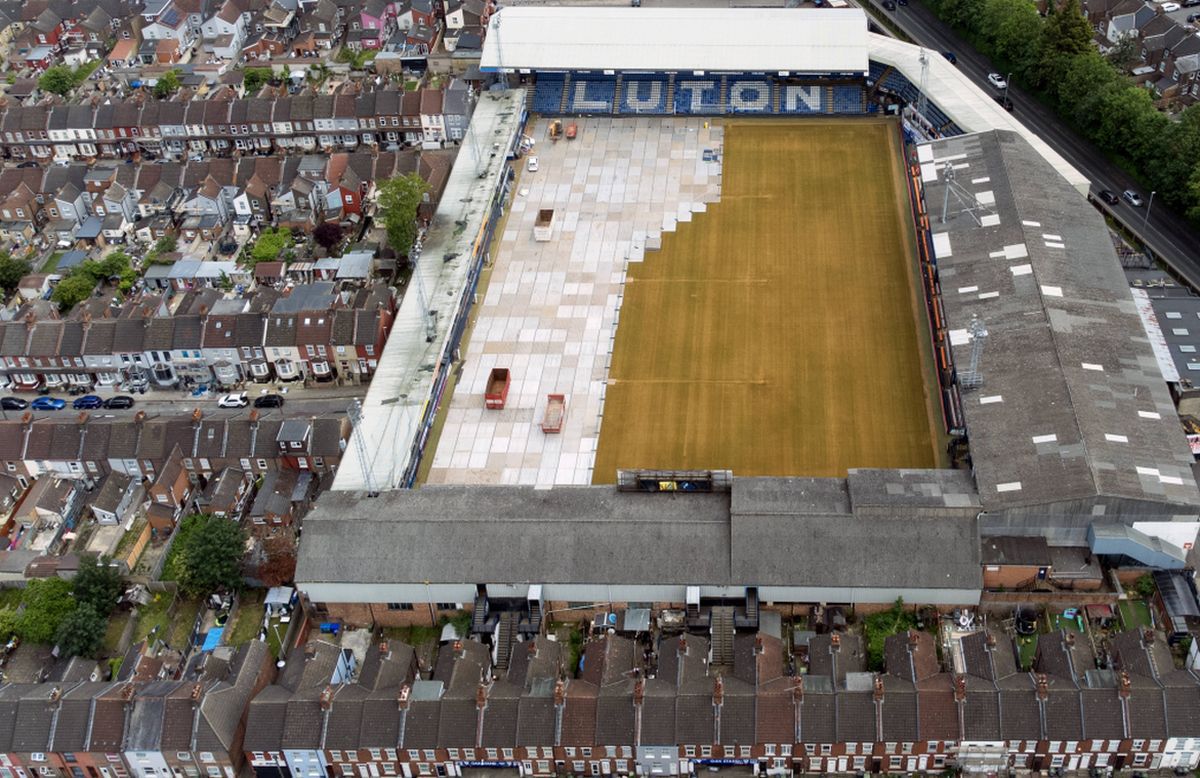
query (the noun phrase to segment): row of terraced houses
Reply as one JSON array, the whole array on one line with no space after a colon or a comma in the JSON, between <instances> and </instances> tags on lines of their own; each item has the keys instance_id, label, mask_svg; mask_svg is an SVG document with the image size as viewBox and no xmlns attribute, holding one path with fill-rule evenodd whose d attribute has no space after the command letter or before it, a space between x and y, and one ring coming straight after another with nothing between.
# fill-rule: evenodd
<instances>
[{"instance_id":1,"label":"row of terraced houses","mask_svg":"<svg viewBox=\"0 0 1200 778\"><path fill-rule=\"evenodd\" d=\"M421 143L428 147L463 139L474 101L473 90L467 83L457 79L445 88L408 91L389 89L359 93L347 92L335 95L301 95L271 99L194 100L187 102L151 100L103 105L9 106L0 117L0 144L4 158L20 159L122 158L142 151L169 156L188 154L228 154L234 152L315 151Z\"/></svg>"},{"instance_id":2,"label":"row of terraced houses","mask_svg":"<svg viewBox=\"0 0 1200 778\"><path fill-rule=\"evenodd\" d=\"M1044 771L1194 769L1200 752L1200 684L1194 674L1176 669L1161 634L1132 630L1109 638L1107 667L1098 667L1089 642L1059 631L1041 640L1032 672L1019 671L1010 638L984 629L955 639L956 673L943 670L932 634L910 630L885 639L883 672L868 672L860 637L839 632L811 637L805 673L789 674L783 642L767 633L737 635L731 661L715 665L708 638L696 634L664 636L656 643L609 634L584 644L581 672L569 672L568 645L541 636L516 645L510 657L495 656L486 644L468 640L444 641L430 667L406 644L390 641L346 647L318 638L295 648L273 684L260 642L181 680L13 684L0 689L0 757L5 777L120 778L231 778L248 765L260 778L377 778L381 776L456 776L471 768L501 769L510 775L687 775L709 767L740 766L760 774Z\"/></svg>"}]
</instances>

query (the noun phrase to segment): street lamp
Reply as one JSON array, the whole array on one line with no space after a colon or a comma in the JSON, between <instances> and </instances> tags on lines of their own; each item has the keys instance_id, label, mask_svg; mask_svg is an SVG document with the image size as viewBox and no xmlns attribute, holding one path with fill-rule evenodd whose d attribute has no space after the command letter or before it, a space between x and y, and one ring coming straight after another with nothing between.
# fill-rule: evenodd
<instances>
[{"instance_id":1,"label":"street lamp","mask_svg":"<svg viewBox=\"0 0 1200 778\"><path fill-rule=\"evenodd\" d=\"M1004 99L1007 103L1008 98L1008 94L1011 82L1012 77L1012 73L1010 71L1007 75L1005 80Z\"/></svg>"},{"instance_id":2,"label":"street lamp","mask_svg":"<svg viewBox=\"0 0 1200 778\"><path fill-rule=\"evenodd\" d=\"M1145 215L1143 221L1143 230L1145 230L1147 225L1149 216L1151 211L1156 191L1152 191L1149 198Z\"/></svg>"}]
</instances>

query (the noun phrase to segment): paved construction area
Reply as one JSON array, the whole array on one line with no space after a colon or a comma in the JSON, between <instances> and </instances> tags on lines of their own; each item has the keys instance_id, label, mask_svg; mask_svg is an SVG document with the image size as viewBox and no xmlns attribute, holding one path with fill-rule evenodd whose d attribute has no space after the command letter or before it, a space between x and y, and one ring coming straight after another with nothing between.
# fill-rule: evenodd
<instances>
[{"instance_id":1,"label":"paved construction area","mask_svg":"<svg viewBox=\"0 0 1200 778\"><path fill-rule=\"evenodd\" d=\"M661 236L720 198L720 161L704 161L704 150L720 151L723 130L700 119L596 118L579 120L578 139L550 142L546 119L530 125L540 170L522 172L470 341L464 348L462 369L436 449L427 483L591 484L610 358L628 263L642 261L645 250L661 246ZM513 380L504 410L485 410L483 394L492 367L510 368ZM561 433L542 433L540 426L550 392L566 394L567 414ZM547 207L556 210L551 241L535 242L532 229L538 211Z\"/></svg>"}]
</instances>

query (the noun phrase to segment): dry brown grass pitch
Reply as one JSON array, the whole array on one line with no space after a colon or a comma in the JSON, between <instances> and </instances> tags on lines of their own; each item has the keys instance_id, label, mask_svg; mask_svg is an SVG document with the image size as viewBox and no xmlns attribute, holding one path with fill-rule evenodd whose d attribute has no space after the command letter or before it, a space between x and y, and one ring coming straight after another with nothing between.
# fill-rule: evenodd
<instances>
[{"instance_id":1,"label":"dry brown grass pitch","mask_svg":"<svg viewBox=\"0 0 1200 778\"><path fill-rule=\"evenodd\" d=\"M606 395L593 481L613 483L617 468L670 469L730 469L740 475L842 476L853 467L933 467L939 464L929 393L933 375L918 338L925 314L916 307L912 229L895 124L884 120L799 121L773 122L749 120L726 125L722 200L663 238L663 249L630 266Z\"/></svg>"}]
</instances>

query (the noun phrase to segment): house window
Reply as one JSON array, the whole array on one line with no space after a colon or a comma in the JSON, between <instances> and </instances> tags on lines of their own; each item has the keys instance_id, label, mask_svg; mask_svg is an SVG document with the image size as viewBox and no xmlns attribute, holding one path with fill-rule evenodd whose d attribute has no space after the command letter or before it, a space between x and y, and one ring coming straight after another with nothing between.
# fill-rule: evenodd
<instances>
[{"instance_id":1,"label":"house window","mask_svg":"<svg viewBox=\"0 0 1200 778\"><path fill-rule=\"evenodd\" d=\"M452 611L458 609L457 603L447 602L440 602L435 604L436 610L443 611Z\"/></svg>"},{"instance_id":2,"label":"house window","mask_svg":"<svg viewBox=\"0 0 1200 778\"><path fill-rule=\"evenodd\" d=\"M413 603L387 603L387 610L392 611L413 611ZM434 757L427 757L431 759Z\"/></svg>"},{"instance_id":3,"label":"house window","mask_svg":"<svg viewBox=\"0 0 1200 778\"><path fill-rule=\"evenodd\" d=\"M257 466L261 469L266 469L268 465L267 460L263 459L257 459Z\"/></svg>"},{"instance_id":4,"label":"house window","mask_svg":"<svg viewBox=\"0 0 1200 778\"><path fill-rule=\"evenodd\" d=\"M330 752L330 756L332 761L338 762L342 761L342 752L339 750L334 750Z\"/></svg>"},{"instance_id":5,"label":"house window","mask_svg":"<svg viewBox=\"0 0 1200 778\"><path fill-rule=\"evenodd\" d=\"M1144 753L1137 753L1134 758L1134 766L1143 766L1147 763L1148 759L1148 754Z\"/></svg>"},{"instance_id":6,"label":"house window","mask_svg":"<svg viewBox=\"0 0 1200 778\"><path fill-rule=\"evenodd\" d=\"M824 756L831 755L832 751L832 747L831 744L821 744L821 754Z\"/></svg>"},{"instance_id":7,"label":"house window","mask_svg":"<svg viewBox=\"0 0 1200 778\"><path fill-rule=\"evenodd\" d=\"M701 757L703 758L712 757L712 747L708 745L701 745Z\"/></svg>"}]
</instances>

